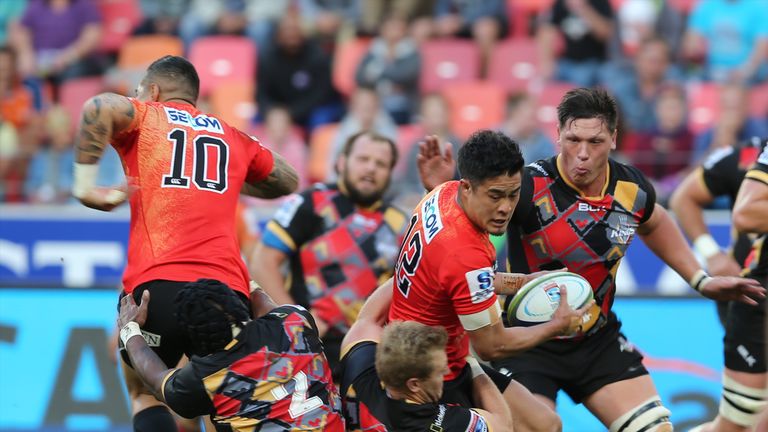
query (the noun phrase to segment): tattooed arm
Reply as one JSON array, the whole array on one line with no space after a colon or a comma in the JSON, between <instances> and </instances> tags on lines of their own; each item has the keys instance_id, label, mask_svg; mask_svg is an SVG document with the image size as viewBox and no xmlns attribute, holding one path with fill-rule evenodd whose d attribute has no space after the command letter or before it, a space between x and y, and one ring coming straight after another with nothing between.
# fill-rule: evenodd
<instances>
[{"instance_id":1,"label":"tattooed arm","mask_svg":"<svg viewBox=\"0 0 768 432\"><path fill-rule=\"evenodd\" d=\"M109 211L126 200L127 196L125 191L114 188L103 188L95 186L95 181L98 171L98 163L106 147L114 135L128 128L133 120L135 115L134 107L128 98L113 93L103 93L88 100L84 105L80 122L76 136L73 194L86 206L100 210Z\"/></svg>"},{"instance_id":2,"label":"tattooed arm","mask_svg":"<svg viewBox=\"0 0 768 432\"><path fill-rule=\"evenodd\" d=\"M260 182L250 184L246 182L241 189L241 193L256 197L269 199L284 196L294 192L298 186L298 175L296 171L282 156L275 152L272 152L274 160L274 164L272 170L266 179Z\"/></svg>"}]
</instances>

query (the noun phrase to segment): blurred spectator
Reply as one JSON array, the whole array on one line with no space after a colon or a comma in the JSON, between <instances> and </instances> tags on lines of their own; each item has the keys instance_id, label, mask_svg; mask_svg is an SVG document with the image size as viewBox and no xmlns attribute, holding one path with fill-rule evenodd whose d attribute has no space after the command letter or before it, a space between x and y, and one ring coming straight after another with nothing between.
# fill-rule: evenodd
<instances>
[{"instance_id":1,"label":"blurred spectator","mask_svg":"<svg viewBox=\"0 0 768 432\"><path fill-rule=\"evenodd\" d=\"M253 130L254 136L265 146L278 153L286 159L289 164L295 168L299 176L299 188L304 188L308 186L306 169L307 161L307 146L301 135L293 125L289 111L285 107L274 106L269 109L265 115L264 122Z\"/></svg>"},{"instance_id":2,"label":"blurred spectator","mask_svg":"<svg viewBox=\"0 0 768 432\"><path fill-rule=\"evenodd\" d=\"M375 88L381 101L382 106L398 124L405 124L410 123L413 110L417 101L420 66L420 56L417 45L407 36L408 24L405 19L397 15L392 14L387 17L381 25L380 37L374 39L367 53L358 67L356 74L357 85Z\"/></svg>"},{"instance_id":3,"label":"blurred spectator","mask_svg":"<svg viewBox=\"0 0 768 432\"><path fill-rule=\"evenodd\" d=\"M605 82L606 87L611 91L619 104L624 123L631 131L642 132L648 132L656 127L655 106L657 95L666 81L674 81L680 76L670 64L671 56L668 44L660 38L654 37L643 42L631 66L615 70Z\"/></svg>"},{"instance_id":4,"label":"blurred spectator","mask_svg":"<svg viewBox=\"0 0 768 432\"><path fill-rule=\"evenodd\" d=\"M418 131L415 135L417 140L411 144L404 160L405 172L400 178L395 180L392 188L394 193L399 194L398 203L402 202L402 208L413 208L423 196L424 190L419 175L417 164L417 157L419 153L419 143L428 135L437 135L443 145L451 145L452 155L456 158L462 142L450 129L450 109L444 97L438 93L424 95L421 101L420 111L418 117Z\"/></svg>"},{"instance_id":5,"label":"blurred spectator","mask_svg":"<svg viewBox=\"0 0 768 432\"><path fill-rule=\"evenodd\" d=\"M19 55L19 64L23 76L45 77L55 84L67 79L83 76L100 74L104 70L103 57L96 53L101 37L101 18L95 2L91 0L30 0L18 26L13 27L15 35L11 37Z\"/></svg>"},{"instance_id":6,"label":"blurred spectator","mask_svg":"<svg viewBox=\"0 0 768 432\"><path fill-rule=\"evenodd\" d=\"M666 203L668 198L685 175L685 170L690 166L693 147L693 136L688 127L687 118L687 107L684 89L676 85L669 85L660 89L654 105L655 116L658 120L656 127L648 131L633 133L627 135L621 148L622 154L655 183L657 194L657 199L662 203Z\"/></svg>"},{"instance_id":7,"label":"blurred spectator","mask_svg":"<svg viewBox=\"0 0 768 432\"><path fill-rule=\"evenodd\" d=\"M57 107L49 109L45 121L45 133L44 144L34 155L31 160L24 188L26 196L29 202L47 204L64 203L71 199L71 191L73 180L74 151L69 117L63 109Z\"/></svg>"},{"instance_id":8,"label":"blurred spectator","mask_svg":"<svg viewBox=\"0 0 768 432\"><path fill-rule=\"evenodd\" d=\"M539 127L536 117L536 101L526 93L518 93L511 96L508 100L506 117L499 130L515 140L518 144L526 164L553 156L556 152L553 142Z\"/></svg>"},{"instance_id":9,"label":"blurred spectator","mask_svg":"<svg viewBox=\"0 0 768 432\"><path fill-rule=\"evenodd\" d=\"M610 45L610 57L613 63L625 64L632 61L644 42L650 39L662 39L669 47L670 53L678 53L681 45L685 21L681 13L673 7L667 1L645 0L626 0L621 5L616 13L617 23Z\"/></svg>"},{"instance_id":10,"label":"blurred spectator","mask_svg":"<svg viewBox=\"0 0 768 432\"><path fill-rule=\"evenodd\" d=\"M23 14L27 1L25 0L2 0L0 3L0 46L5 45L9 43L9 27Z\"/></svg>"},{"instance_id":11,"label":"blurred spectator","mask_svg":"<svg viewBox=\"0 0 768 432\"><path fill-rule=\"evenodd\" d=\"M768 28L765 24L768 20L768 2L751 0L707 0L698 2L688 18L688 28L684 42L684 54L687 59L695 61L703 58L705 62L703 74L704 79L722 82L733 80L748 82L752 80L765 78L763 65L768 47Z\"/></svg>"},{"instance_id":12,"label":"blurred spectator","mask_svg":"<svg viewBox=\"0 0 768 432\"><path fill-rule=\"evenodd\" d=\"M329 49L333 46L338 35L345 23L354 21L356 9L356 1L352 0L298 0L298 8L301 14L303 21L310 24L311 28L324 46Z\"/></svg>"},{"instance_id":13,"label":"blurred spectator","mask_svg":"<svg viewBox=\"0 0 768 432\"><path fill-rule=\"evenodd\" d=\"M755 136L763 137L768 136L768 129L764 119L750 116L748 110L749 104L747 87L739 83L729 83L720 88L720 113L713 126L695 138L694 161L700 161L707 153L718 148L726 147Z\"/></svg>"},{"instance_id":14,"label":"blurred spectator","mask_svg":"<svg viewBox=\"0 0 768 432\"><path fill-rule=\"evenodd\" d=\"M244 35L254 40L259 49L268 44L271 38L278 20L287 13L291 4L291 0L221 0L217 1L205 0L192 0L191 7L180 23L180 36L188 48L194 40L202 36L222 34L227 35Z\"/></svg>"},{"instance_id":15,"label":"blurred spectator","mask_svg":"<svg viewBox=\"0 0 768 432\"><path fill-rule=\"evenodd\" d=\"M288 14L280 20L273 43L259 50L257 95L258 107L261 113L268 111L274 104L287 107L294 121L310 131L319 125L338 121L343 111L343 107L331 81L331 65L330 58L318 45L315 40L307 37L302 29L299 18L294 14Z\"/></svg>"},{"instance_id":16,"label":"blurred spectator","mask_svg":"<svg viewBox=\"0 0 768 432\"><path fill-rule=\"evenodd\" d=\"M366 0L366 1L356 1L356 13L358 20L358 34L362 36L375 36L379 34L379 29L385 17L393 14L402 17L410 22L419 21L423 19L429 21L434 7L435 0L422 0L418 1L408 0Z\"/></svg>"},{"instance_id":17,"label":"blurred spectator","mask_svg":"<svg viewBox=\"0 0 768 432\"><path fill-rule=\"evenodd\" d=\"M190 5L190 0L166 0L162 1L152 0L140 0L140 4L143 20L134 31L134 34L162 34L179 36L179 27L181 19L189 9Z\"/></svg>"},{"instance_id":18,"label":"blurred spectator","mask_svg":"<svg viewBox=\"0 0 768 432\"><path fill-rule=\"evenodd\" d=\"M335 181L336 177L334 166L342 147L349 137L361 131L370 131L395 141L397 136L397 127L391 117L381 107L377 93L371 89L363 87L358 87L350 98L349 111L342 120L332 144L330 153L332 157L327 160L329 177L327 181Z\"/></svg>"},{"instance_id":19,"label":"blurred spectator","mask_svg":"<svg viewBox=\"0 0 768 432\"><path fill-rule=\"evenodd\" d=\"M509 33L509 25L507 18L506 2L502 0L486 0L482 1L460 0L437 0L434 11L436 35L443 37L470 37L474 39L481 51L483 71L485 71L494 46L497 41Z\"/></svg>"},{"instance_id":20,"label":"blurred spectator","mask_svg":"<svg viewBox=\"0 0 768 432\"><path fill-rule=\"evenodd\" d=\"M608 43L613 33L613 12L609 0L556 0L550 12L544 16L537 33L540 59L539 68L542 78L560 81L568 81L578 86L589 87L599 82L602 64L606 60ZM557 46L561 34L564 41L564 51L558 60Z\"/></svg>"},{"instance_id":21,"label":"blurred spectator","mask_svg":"<svg viewBox=\"0 0 768 432\"><path fill-rule=\"evenodd\" d=\"M36 149L39 135L39 129L40 117L35 110L33 104L33 94L23 85L17 73L17 65L15 52L9 47L0 46L0 127L2 131L0 139L0 183L2 183L0 194L0 200L21 200L22 192L21 185L26 175L26 168L28 159Z\"/></svg>"}]
</instances>

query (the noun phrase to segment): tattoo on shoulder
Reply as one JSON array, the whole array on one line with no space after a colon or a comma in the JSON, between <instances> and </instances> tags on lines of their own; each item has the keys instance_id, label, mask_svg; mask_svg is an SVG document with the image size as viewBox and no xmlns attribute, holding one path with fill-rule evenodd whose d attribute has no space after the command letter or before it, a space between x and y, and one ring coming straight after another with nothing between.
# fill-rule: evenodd
<instances>
[{"instance_id":1,"label":"tattoo on shoulder","mask_svg":"<svg viewBox=\"0 0 768 432\"><path fill-rule=\"evenodd\" d=\"M262 198L274 198L286 195L293 192L298 184L298 175L294 168L290 165L280 156L276 154L274 156L274 165L272 171L265 180L248 188L247 194Z\"/></svg>"},{"instance_id":2,"label":"tattoo on shoulder","mask_svg":"<svg viewBox=\"0 0 768 432\"><path fill-rule=\"evenodd\" d=\"M97 163L115 131L115 125L121 125L126 126L131 123L135 115L135 110L132 103L125 97L115 94L105 93L94 97L84 106L81 120L75 143L77 163Z\"/></svg>"}]
</instances>

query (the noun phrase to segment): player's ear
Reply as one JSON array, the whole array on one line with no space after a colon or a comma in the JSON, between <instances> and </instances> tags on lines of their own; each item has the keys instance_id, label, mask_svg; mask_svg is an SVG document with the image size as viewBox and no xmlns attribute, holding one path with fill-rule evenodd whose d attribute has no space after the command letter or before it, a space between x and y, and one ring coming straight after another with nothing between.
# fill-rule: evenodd
<instances>
[{"instance_id":1,"label":"player's ear","mask_svg":"<svg viewBox=\"0 0 768 432\"><path fill-rule=\"evenodd\" d=\"M156 102L160 100L160 94L161 90L158 84L156 83L150 83L149 86L149 90L150 100Z\"/></svg>"},{"instance_id":2,"label":"player's ear","mask_svg":"<svg viewBox=\"0 0 768 432\"><path fill-rule=\"evenodd\" d=\"M418 378L412 377L414 378L409 378L406 382L406 387L411 394L416 394L423 390L420 380Z\"/></svg>"}]
</instances>

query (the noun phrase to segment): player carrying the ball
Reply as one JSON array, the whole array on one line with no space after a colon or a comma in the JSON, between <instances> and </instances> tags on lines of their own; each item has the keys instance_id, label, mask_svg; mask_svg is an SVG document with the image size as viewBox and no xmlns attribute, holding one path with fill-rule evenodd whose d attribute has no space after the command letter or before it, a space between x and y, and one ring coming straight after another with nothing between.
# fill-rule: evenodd
<instances>
[{"instance_id":1,"label":"player carrying the ball","mask_svg":"<svg viewBox=\"0 0 768 432\"><path fill-rule=\"evenodd\" d=\"M587 326L574 338L549 341L524 353L494 362L494 366L520 382L553 409L557 393L562 388L576 403L582 403L612 432L671 431L670 412L662 405L656 389L642 362L642 357L620 332L621 324L611 309L616 288L615 279L619 264L635 234L639 235L650 249L703 295L712 299L735 300L751 304L765 296L765 291L756 281L735 277L711 277L702 270L677 226L664 208L656 204L653 186L637 169L611 160L609 155L616 145L618 115L615 100L602 89L578 88L566 93L557 107L559 155L532 163L523 169L519 203L507 228L509 270L524 273L565 267L585 277L592 285L599 315L591 327ZM451 177L454 163L448 150L444 155L436 146L422 147L420 171L427 190L433 189Z\"/></svg>"},{"instance_id":2,"label":"player carrying the ball","mask_svg":"<svg viewBox=\"0 0 768 432\"><path fill-rule=\"evenodd\" d=\"M592 303L578 310L571 309L567 302L567 292L563 292L561 301L551 321L532 327L505 328L501 321L501 311L494 289L496 254L488 234L503 234L519 199L523 159L517 144L502 133L486 130L474 133L458 153L458 164L461 180L445 182L425 197L412 214L395 269L392 301L389 320L414 320L428 325L446 327L449 337L446 349L450 371L445 377L442 402L472 407L472 374L465 358L469 353L469 341L482 359L503 358L521 352L556 336L570 334L578 329L582 316ZM518 383L488 367L486 372L503 394L513 415L514 430L552 431L560 429L560 421L554 411L535 399L532 394ZM436 137L427 137L428 145L438 145Z\"/></svg>"}]
</instances>

